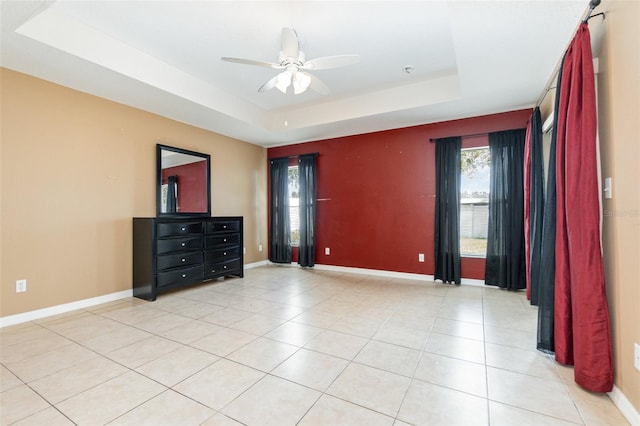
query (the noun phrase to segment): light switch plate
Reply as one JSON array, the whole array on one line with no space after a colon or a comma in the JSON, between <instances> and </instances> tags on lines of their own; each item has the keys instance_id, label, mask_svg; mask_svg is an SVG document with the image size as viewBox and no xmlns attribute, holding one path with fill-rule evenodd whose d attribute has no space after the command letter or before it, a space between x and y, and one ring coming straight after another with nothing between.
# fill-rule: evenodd
<instances>
[{"instance_id":1,"label":"light switch plate","mask_svg":"<svg viewBox=\"0 0 640 426\"><path fill-rule=\"evenodd\" d=\"M604 179L604 186L603 190L605 199L611 199L612 197L612 178L608 177Z\"/></svg>"}]
</instances>

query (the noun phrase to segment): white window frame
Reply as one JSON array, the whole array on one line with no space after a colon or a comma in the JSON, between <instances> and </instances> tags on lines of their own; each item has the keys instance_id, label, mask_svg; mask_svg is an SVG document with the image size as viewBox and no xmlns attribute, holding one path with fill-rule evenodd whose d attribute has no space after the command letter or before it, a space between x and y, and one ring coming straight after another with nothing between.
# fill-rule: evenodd
<instances>
[{"instance_id":1,"label":"white window frame","mask_svg":"<svg viewBox=\"0 0 640 426\"><path fill-rule=\"evenodd\" d=\"M482 254L467 252L462 252L462 244L461 249L460 256L470 258L486 258L486 251ZM461 149L462 152L469 151L479 150L484 149L489 150L489 145L484 145L486 146L482 146L466 148ZM462 211L460 217L460 224L459 222L460 230L460 242L462 239L462 231L461 233L462 225ZM460 207L461 209L463 204L462 201L462 195L460 198ZM489 194L490 188L487 189L487 194ZM487 229L488 227L488 216L487 218ZM488 200L487 198L487 210L488 208ZM474 203L470 205L475 205ZM462 162L462 155L461 160ZM462 193L462 187L461 190Z\"/></svg>"}]
</instances>

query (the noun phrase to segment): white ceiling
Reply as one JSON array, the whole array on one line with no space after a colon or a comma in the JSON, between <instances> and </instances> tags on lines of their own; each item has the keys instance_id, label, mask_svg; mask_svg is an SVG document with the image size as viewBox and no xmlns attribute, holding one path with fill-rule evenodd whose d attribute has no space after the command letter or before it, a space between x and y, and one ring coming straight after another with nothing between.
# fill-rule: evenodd
<instances>
[{"instance_id":1,"label":"white ceiling","mask_svg":"<svg viewBox=\"0 0 640 426\"><path fill-rule=\"evenodd\" d=\"M409 126L533 107L587 8L587 0L435 1L170 1L0 1L1 25L0 65L21 72L255 144L273 146ZM227 56L277 62L282 27L295 28L308 59L339 54L360 54L360 63L342 68L313 72L332 90L330 95L320 95L309 90L299 96L274 90L258 94L257 89L279 71L220 61L220 57ZM402 71L405 66L414 67L411 75Z\"/></svg>"}]
</instances>

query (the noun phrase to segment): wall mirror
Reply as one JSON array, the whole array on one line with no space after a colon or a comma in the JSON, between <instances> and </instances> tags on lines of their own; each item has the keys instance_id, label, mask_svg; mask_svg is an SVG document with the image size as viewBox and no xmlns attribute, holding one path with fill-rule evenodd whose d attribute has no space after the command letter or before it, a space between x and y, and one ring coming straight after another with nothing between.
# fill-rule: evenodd
<instances>
[{"instance_id":1,"label":"wall mirror","mask_svg":"<svg viewBox=\"0 0 640 426\"><path fill-rule=\"evenodd\" d=\"M173 147L157 144L157 216L210 216L211 211L210 188L210 155Z\"/></svg>"}]
</instances>

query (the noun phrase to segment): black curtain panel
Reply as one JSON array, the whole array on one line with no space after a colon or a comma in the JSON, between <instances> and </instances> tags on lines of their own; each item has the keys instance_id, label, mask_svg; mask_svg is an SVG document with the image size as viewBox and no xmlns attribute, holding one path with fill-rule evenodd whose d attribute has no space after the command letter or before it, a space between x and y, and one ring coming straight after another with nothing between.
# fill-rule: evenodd
<instances>
[{"instance_id":1,"label":"black curtain panel","mask_svg":"<svg viewBox=\"0 0 640 426\"><path fill-rule=\"evenodd\" d=\"M540 252L540 259L541 269L539 273L538 292L538 317L537 340L537 349L546 353L555 353L554 327L555 279L555 251L556 229L556 153L558 130L556 113L554 117L549 154L547 180L543 215L542 234ZM562 81L563 65L561 64L557 77L554 111L559 111L560 91Z\"/></svg>"},{"instance_id":2,"label":"black curtain panel","mask_svg":"<svg viewBox=\"0 0 640 426\"><path fill-rule=\"evenodd\" d=\"M530 286L531 304L538 305L540 281L541 261L542 234L544 205L544 165L542 141L543 134L540 110L536 107L532 116L531 125L530 158L531 162L530 169L530 182L529 215L530 225L529 230L530 252L529 262L530 268Z\"/></svg>"},{"instance_id":3,"label":"black curtain panel","mask_svg":"<svg viewBox=\"0 0 640 426\"><path fill-rule=\"evenodd\" d=\"M168 186L167 187L167 204L166 213L173 213L177 212L177 198L178 176L169 176L167 179Z\"/></svg>"},{"instance_id":4,"label":"black curtain panel","mask_svg":"<svg viewBox=\"0 0 640 426\"><path fill-rule=\"evenodd\" d=\"M445 282L460 284L461 279L459 228L460 212L461 146L461 137L436 139L436 196L434 242L435 266L434 279L439 279Z\"/></svg>"},{"instance_id":5,"label":"black curtain panel","mask_svg":"<svg viewBox=\"0 0 640 426\"><path fill-rule=\"evenodd\" d=\"M298 256L298 263L304 267L313 267L315 264L315 230L317 189L316 182L316 154L309 154L307 155L301 155L298 160L299 175L300 205L299 211L300 217L300 236Z\"/></svg>"},{"instance_id":6,"label":"black curtain panel","mask_svg":"<svg viewBox=\"0 0 640 426\"><path fill-rule=\"evenodd\" d=\"M510 290L526 289L525 243L524 236L524 184L523 179L524 149L526 130L521 129L489 133L489 141L491 164L491 169L489 203L489 215L485 277L485 284L498 286Z\"/></svg>"},{"instance_id":7,"label":"black curtain panel","mask_svg":"<svg viewBox=\"0 0 640 426\"><path fill-rule=\"evenodd\" d=\"M288 174L288 158L279 158L270 160L270 179L271 185L270 208L270 245L269 260L275 263L291 263L292 255L291 245L289 207Z\"/></svg>"}]
</instances>

